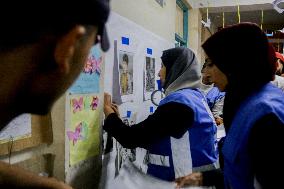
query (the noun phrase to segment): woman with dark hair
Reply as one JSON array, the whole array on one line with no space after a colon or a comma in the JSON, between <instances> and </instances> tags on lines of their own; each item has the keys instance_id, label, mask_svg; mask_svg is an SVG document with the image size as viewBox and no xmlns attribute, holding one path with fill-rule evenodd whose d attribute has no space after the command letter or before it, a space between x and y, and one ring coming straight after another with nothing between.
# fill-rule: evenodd
<instances>
[{"instance_id":1,"label":"woman with dark hair","mask_svg":"<svg viewBox=\"0 0 284 189\"><path fill-rule=\"evenodd\" d=\"M129 65L129 59L127 54L123 54L122 58L122 62L120 66L120 77L121 93L122 95L126 95L130 92L129 90L131 86L131 81L130 83L131 78L130 77L128 65Z\"/></svg>"},{"instance_id":2,"label":"woman with dark hair","mask_svg":"<svg viewBox=\"0 0 284 189\"><path fill-rule=\"evenodd\" d=\"M283 73L284 69L283 70L284 64L284 57L281 53L277 52L276 53L277 63L277 67L276 74L283 77Z\"/></svg>"},{"instance_id":3,"label":"woman with dark hair","mask_svg":"<svg viewBox=\"0 0 284 189\"><path fill-rule=\"evenodd\" d=\"M211 36L202 46L211 63L208 65L210 68L211 79L221 91L226 91L223 116L225 129L227 134L222 147L222 171L208 172L199 173L199 180L203 180L202 185L213 185L216 180L223 180L221 176L224 175L224 180L225 188L242 189L265 188L279 188L282 184L282 175L277 172L284 170L283 155L280 151L284 145L284 93L270 82L274 77L276 69L274 49L269 45L268 40L265 34L257 25L250 23L241 23L223 29ZM177 181L179 186L186 184L192 185L195 175L189 175Z\"/></svg>"},{"instance_id":4,"label":"woman with dark hair","mask_svg":"<svg viewBox=\"0 0 284 189\"><path fill-rule=\"evenodd\" d=\"M216 169L217 155L215 145L216 124L204 97L201 92L197 89L200 85L201 81L201 70L194 53L188 48L179 47L170 49L164 51L162 57L162 67L159 74L166 96L160 103L156 111L143 121L130 127L125 125L116 113L117 109L112 105L108 94L105 95L104 112L106 116L105 123L103 128L120 143L123 147L132 149L138 147L144 148L149 151L146 161L148 167L147 174L168 181L173 181L177 178L182 177L193 172L207 170Z\"/></svg>"},{"instance_id":5,"label":"woman with dark hair","mask_svg":"<svg viewBox=\"0 0 284 189\"><path fill-rule=\"evenodd\" d=\"M219 126L223 125L223 106L224 102L225 92L221 92L218 88L219 87L214 86L214 83L212 83L210 76L207 72L208 68L208 63L209 65L210 61L209 59L206 59L201 71L202 75L202 81L203 85L202 85L201 89L204 93L207 100L208 105L215 119L217 126Z\"/></svg>"}]
</instances>

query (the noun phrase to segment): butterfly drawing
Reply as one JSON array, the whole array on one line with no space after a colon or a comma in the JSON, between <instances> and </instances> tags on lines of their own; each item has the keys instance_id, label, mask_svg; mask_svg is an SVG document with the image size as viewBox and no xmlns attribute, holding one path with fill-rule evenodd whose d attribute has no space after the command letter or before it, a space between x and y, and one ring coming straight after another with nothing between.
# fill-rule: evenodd
<instances>
[{"instance_id":1,"label":"butterfly drawing","mask_svg":"<svg viewBox=\"0 0 284 189\"><path fill-rule=\"evenodd\" d=\"M71 131L67 131L67 135L70 142L72 139L73 143L73 147L75 145L78 140L82 140L83 138L82 133L81 135L82 129L82 122L76 126L75 131L76 132Z\"/></svg>"},{"instance_id":2,"label":"butterfly drawing","mask_svg":"<svg viewBox=\"0 0 284 189\"><path fill-rule=\"evenodd\" d=\"M97 96L95 98L94 95L90 106L92 109L92 110L96 110L98 105L99 100Z\"/></svg>"},{"instance_id":3,"label":"butterfly drawing","mask_svg":"<svg viewBox=\"0 0 284 189\"><path fill-rule=\"evenodd\" d=\"M84 69L84 73L88 73L90 74L97 73L99 76L101 72L101 69L102 57L101 57L98 59L95 58L95 56L90 56L88 59L87 63L85 65Z\"/></svg>"},{"instance_id":4,"label":"butterfly drawing","mask_svg":"<svg viewBox=\"0 0 284 189\"><path fill-rule=\"evenodd\" d=\"M67 131L67 135L70 142L71 141L73 142L73 146L75 145L78 140L85 140L87 138L88 134L88 127L86 123L82 122L80 122L75 128L75 132L71 131Z\"/></svg>"},{"instance_id":5,"label":"butterfly drawing","mask_svg":"<svg viewBox=\"0 0 284 189\"><path fill-rule=\"evenodd\" d=\"M75 113L79 111L82 111L83 105L83 97L80 97L79 100L75 99L76 98L72 99L73 114L74 113Z\"/></svg>"}]
</instances>

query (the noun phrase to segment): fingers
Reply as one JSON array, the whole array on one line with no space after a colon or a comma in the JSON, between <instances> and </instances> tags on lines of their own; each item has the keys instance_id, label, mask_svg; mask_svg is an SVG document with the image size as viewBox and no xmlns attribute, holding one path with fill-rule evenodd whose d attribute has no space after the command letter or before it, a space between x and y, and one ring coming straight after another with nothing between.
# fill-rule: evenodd
<instances>
[{"instance_id":1,"label":"fingers","mask_svg":"<svg viewBox=\"0 0 284 189\"><path fill-rule=\"evenodd\" d=\"M111 104L111 107L116 111L120 110L119 109L117 105L115 104Z\"/></svg>"},{"instance_id":2,"label":"fingers","mask_svg":"<svg viewBox=\"0 0 284 189\"><path fill-rule=\"evenodd\" d=\"M118 107L113 105L112 103L111 108L114 109L116 112L118 109Z\"/></svg>"},{"instance_id":3,"label":"fingers","mask_svg":"<svg viewBox=\"0 0 284 189\"><path fill-rule=\"evenodd\" d=\"M176 188L180 188L186 186L202 186L202 174L199 172L195 173L193 173L184 177L179 178L175 180L176 184Z\"/></svg>"},{"instance_id":4,"label":"fingers","mask_svg":"<svg viewBox=\"0 0 284 189\"><path fill-rule=\"evenodd\" d=\"M112 106L117 109L118 109L118 105L114 103L112 103Z\"/></svg>"},{"instance_id":5,"label":"fingers","mask_svg":"<svg viewBox=\"0 0 284 189\"><path fill-rule=\"evenodd\" d=\"M222 124L223 124L223 119L219 117L217 117L216 116L215 121L217 125L218 126Z\"/></svg>"},{"instance_id":6,"label":"fingers","mask_svg":"<svg viewBox=\"0 0 284 189\"><path fill-rule=\"evenodd\" d=\"M114 104L112 104L111 107L118 116L119 118L120 116L118 105Z\"/></svg>"},{"instance_id":7,"label":"fingers","mask_svg":"<svg viewBox=\"0 0 284 189\"><path fill-rule=\"evenodd\" d=\"M107 93L104 93L104 104L110 106L111 106L111 95Z\"/></svg>"},{"instance_id":8,"label":"fingers","mask_svg":"<svg viewBox=\"0 0 284 189\"><path fill-rule=\"evenodd\" d=\"M175 189L181 189L179 188L183 187L184 183L181 181L177 182L176 181Z\"/></svg>"},{"instance_id":9,"label":"fingers","mask_svg":"<svg viewBox=\"0 0 284 189\"><path fill-rule=\"evenodd\" d=\"M111 106L105 105L104 108L104 113L106 118L107 118L109 114L114 113L115 113L115 112Z\"/></svg>"},{"instance_id":10,"label":"fingers","mask_svg":"<svg viewBox=\"0 0 284 189\"><path fill-rule=\"evenodd\" d=\"M104 113L106 117L110 114L113 113L114 113L114 111L112 107L111 99L111 95L107 93L104 93Z\"/></svg>"},{"instance_id":11,"label":"fingers","mask_svg":"<svg viewBox=\"0 0 284 189\"><path fill-rule=\"evenodd\" d=\"M175 180L176 184L175 188L178 189L179 189L184 186L185 186L186 177L183 177L179 178Z\"/></svg>"}]
</instances>

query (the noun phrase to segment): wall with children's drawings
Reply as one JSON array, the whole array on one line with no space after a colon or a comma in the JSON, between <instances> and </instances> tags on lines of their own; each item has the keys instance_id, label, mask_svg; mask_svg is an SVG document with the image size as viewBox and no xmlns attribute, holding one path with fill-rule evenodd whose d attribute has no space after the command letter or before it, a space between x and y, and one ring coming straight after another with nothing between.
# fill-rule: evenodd
<instances>
[{"instance_id":1,"label":"wall with children's drawings","mask_svg":"<svg viewBox=\"0 0 284 189\"><path fill-rule=\"evenodd\" d=\"M101 50L99 45L95 45L91 49L82 72L75 82L69 89L66 95L65 108L65 178L66 182L73 186L75 188L97 188L100 175L101 165L101 128L103 117L103 103L104 81L104 55Z\"/></svg>"},{"instance_id":2,"label":"wall with children's drawings","mask_svg":"<svg viewBox=\"0 0 284 189\"><path fill-rule=\"evenodd\" d=\"M104 81L105 91L111 94L120 95L122 96L122 103L119 107L121 117L127 116L127 111L131 111L131 115L136 116L136 122L140 122L148 116L150 112L150 106L153 106L147 93L144 89L144 85L143 81L146 64L146 57L155 58L155 81L159 79L158 75L161 65L161 59L160 59L163 50L173 47L173 44L149 31L129 20L121 16L116 13L112 12L109 21L107 25L109 29L108 31L111 45L109 52L105 55L105 68L106 72ZM112 82L122 79L113 72L117 67L117 69L120 74L119 65L114 68L115 60L118 64L121 64L121 56L126 52L133 60L133 90L131 95L124 95L113 91L113 86L119 84ZM115 52L114 45L115 39L117 42L117 50ZM116 60L115 59L115 53L118 55ZM157 85L155 82L155 89L157 89ZM115 76L118 79L114 79Z\"/></svg>"},{"instance_id":3,"label":"wall with children's drawings","mask_svg":"<svg viewBox=\"0 0 284 189\"><path fill-rule=\"evenodd\" d=\"M157 89L157 85L156 80L159 79L158 75L161 65L161 59L162 51L173 47L174 43L160 37L141 26L126 18L112 11L107 26L111 45L110 49L105 56L105 70L104 87L105 91L113 96L113 101L119 105L120 116L123 120L127 119L130 124L138 123L146 118L150 113L150 111L154 111L157 107L150 101L150 96L153 90ZM114 160L119 148L116 144L110 155L105 156L108 162L104 161L102 183L101 188L112 188L111 183L118 166L115 166ZM124 91L123 87L123 77L124 71L123 58L126 54L128 58L128 80L132 81L126 83L132 87L128 87L128 90ZM142 164L144 156L143 151L136 150L136 162L139 161L138 164ZM155 70L147 75L147 67L150 67ZM154 82L149 82L149 78L153 78Z\"/></svg>"},{"instance_id":4,"label":"wall with children's drawings","mask_svg":"<svg viewBox=\"0 0 284 189\"><path fill-rule=\"evenodd\" d=\"M117 40L118 48L118 52L122 50L132 55L133 70L133 94L123 103L119 107L122 116L126 116L127 112L131 111L131 117L137 122L141 121L149 115L151 107L155 108L149 99L150 92L145 92L143 78L148 76L143 72L146 68L146 55L151 65L155 65L154 70L154 82L158 79L157 75L161 64L160 57L163 50L174 46L174 18L175 2L170 1L164 9L160 8L156 2L138 5L143 1L139 1L134 5L132 0L129 0L129 5L136 7L132 10L131 15L125 15L128 19L112 12L108 24L108 32L111 44L111 48L104 56L105 72L101 66L100 92L87 91L90 96L85 98L86 94L70 94L70 91L61 97L55 104L51 112L51 121L53 136L53 142L51 145L43 144L39 146L12 154L11 163L18 163L25 162L24 167L36 173L46 172L51 176L55 176L57 179L64 180L76 188L97 188L101 171L101 130L99 129L95 132L90 134L94 137L95 150L89 154L81 156L78 149L74 150L75 145L85 142L84 137L86 133L84 129L84 123L77 117L83 116L85 119L92 110L84 108L87 103L86 107L92 104L92 94L100 100L98 105L99 115L93 115L99 119L84 121L87 123L96 122L96 125L101 126L98 120L102 121L102 117L103 86L106 92L113 93L114 40ZM81 115L79 116L79 111L74 111L72 101L75 98L79 103L82 96L83 98L83 105ZM79 128L84 134L79 137L79 141L73 143L76 132L76 128ZM115 11L122 12L119 7L118 0L113 2ZM129 45L122 44L122 37L129 39ZM90 149L94 149L89 142L78 148L84 148L86 144ZM150 9L153 11L145 18L145 11ZM39 159L41 161L36 168L29 166L35 164ZM0 158L8 162L8 156ZM47 169L42 168L47 163ZM129 8L124 6L124 11ZM148 89L153 91L153 86ZM158 85L154 84L155 90ZM134 18L135 22L129 20ZM46 154L50 155L45 158ZM162 24L159 23L164 20ZM77 127L81 123L81 126Z\"/></svg>"},{"instance_id":5,"label":"wall with children's drawings","mask_svg":"<svg viewBox=\"0 0 284 189\"><path fill-rule=\"evenodd\" d=\"M111 94L119 105L121 117L127 117L130 122L139 122L146 118L150 113L156 109L150 100L150 95L157 87L156 80L159 79L157 75L161 65L160 57L163 50L173 47L173 44L114 12L112 12L107 24L110 43L110 48L108 52L103 55L98 52L98 48L90 53L88 61L80 77L66 95L65 120L65 139L65 163L66 181L76 188L96 188L101 171L101 128L99 127L102 123L103 90ZM128 88L123 89L122 85L123 81L122 77L125 68L122 63L126 54L127 56L127 79L125 79ZM92 104L97 102L97 107L92 112ZM89 126L94 124L97 129L94 130ZM94 54L94 61L90 56ZM101 65L97 62L101 60ZM88 128L87 133L84 128ZM93 88L97 90L88 90ZM115 88L119 89L118 92ZM93 72L91 68L94 68Z\"/></svg>"}]
</instances>

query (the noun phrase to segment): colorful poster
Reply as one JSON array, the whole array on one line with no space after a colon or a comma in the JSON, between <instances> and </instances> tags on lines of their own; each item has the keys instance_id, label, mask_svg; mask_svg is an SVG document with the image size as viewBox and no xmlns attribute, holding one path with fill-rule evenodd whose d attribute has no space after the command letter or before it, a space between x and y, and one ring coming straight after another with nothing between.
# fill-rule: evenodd
<instances>
[{"instance_id":1,"label":"colorful poster","mask_svg":"<svg viewBox=\"0 0 284 189\"><path fill-rule=\"evenodd\" d=\"M119 56L119 75L121 96L133 94L133 54L128 52L120 51Z\"/></svg>"},{"instance_id":2,"label":"colorful poster","mask_svg":"<svg viewBox=\"0 0 284 189\"><path fill-rule=\"evenodd\" d=\"M82 94L95 93L99 93L100 85L100 78L102 70L101 71L102 61L103 63L102 56L102 52L99 46L97 45L92 47L83 71L75 82L68 91L72 94Z\"/></svg>"},{"instance_id":3,"label":"colorful poster","mask_svg":"<svg viewBox=\"0 0 284 189\"><path fill-rule=\"evenodd\" d=\"M155 70L155 58L147 56L146 55L146 60L144 68L143 84L144 90L144 100L149 100L151 97L152 92L154 92L156 88L155 81L155 75L156 77Z\"/></svg>"},{"instance_id":4,"label":"colorful poster","mask_svg":"<svg viewBox=\"0 0 284 189\"><path fill-rule=\"evenodd\" d=\"M87 96L79 95L71 95L70 98L70 115L71 121L69 126L66 132L69 142L69 156L70 166L72 166L83 160L84 160L99 154L100 136L99 138L100 124L100 119L102 112L102 106L98 107L101 102L98 96L94 95L85 95Z\"/></svg>"},{"instance_id":5,"label":"colorful poster","mask_svg":"<svg viewBox=\"0 0 284 189\"><path fill-rule=\"evenodd\" d=\"M145 72L144 88L145 92L153 92L155 89L155 58L147 57L146 58L146 63L145 70L144 74Z\"/></svg>"}]
</instances>

